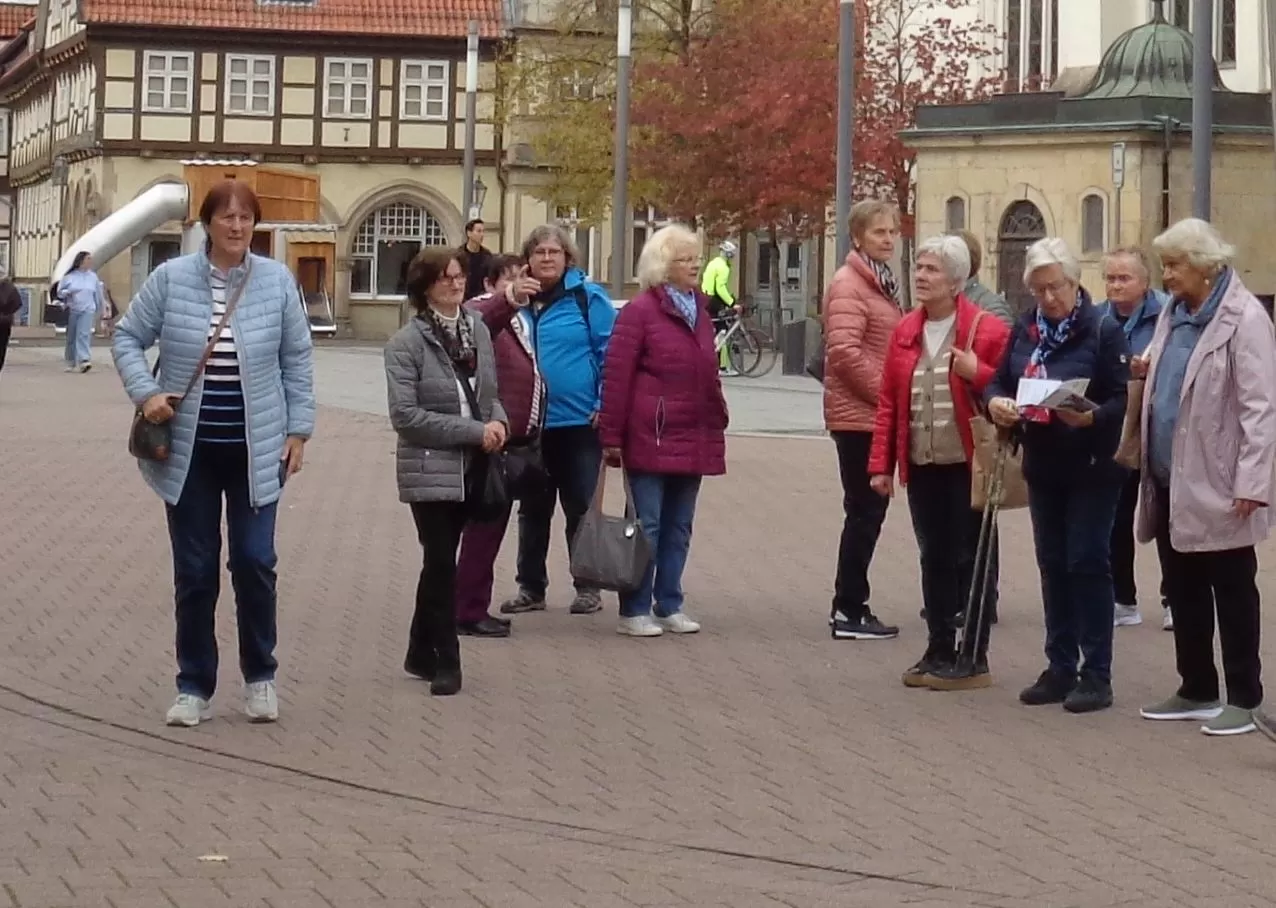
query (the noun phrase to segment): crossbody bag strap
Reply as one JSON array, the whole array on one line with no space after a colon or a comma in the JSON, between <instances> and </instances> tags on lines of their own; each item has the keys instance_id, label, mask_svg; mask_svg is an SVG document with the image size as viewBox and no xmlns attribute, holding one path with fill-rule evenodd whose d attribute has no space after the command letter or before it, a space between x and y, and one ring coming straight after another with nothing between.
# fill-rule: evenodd
<instances>
[{"instance_id":1,"label":"crossbody bag strap","mask_svg":"<svg viewBox=\"0 0 1276 908\"><path fill-rule=\"evenodd\" d=\"M227 301L223 314L204 349L199 361L181 396L184 399L192 390L206 368L216 346L220 342L222 334L232 315L251 277L252 266L251 259L248 261L244 277ZM160 367L157 360L156 371Z\"/></svg>"},{"instance_id":2,"label":"crossbody bag strap","mask_svg":"<svg viewBox=\"0 0 1276 908\"><path fill-rule=\"evenodd\" d=\"M972 352L976 337L978 325L987 312L981 309L977 312L970 329L965 347L965 352ZM966 392L974 414L982 415L984 409L982 404L973 393L969 382L960 379Z\"/></svg>"}]
</instances>

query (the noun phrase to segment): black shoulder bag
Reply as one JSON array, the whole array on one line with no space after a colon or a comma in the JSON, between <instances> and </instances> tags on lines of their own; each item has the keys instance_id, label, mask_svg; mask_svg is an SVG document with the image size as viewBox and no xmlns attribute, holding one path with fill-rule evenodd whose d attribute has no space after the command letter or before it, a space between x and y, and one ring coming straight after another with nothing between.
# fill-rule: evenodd
<instances>
[{"instance_id":1,"label":"black shoulder bag","mask_svg":"<svg viewBox=\"0 0 1276 908\"><path fill-rule=\"evenodd\" d=\"M469 519L479 522L490 522L501 517L511 505L507 475L507 456L503 451L485 452L480 448L472 454L471 464L464 476L464 493ZM472 417L481 423L485 423L475 392L468 377L458 375L459 381L470 408Z\"/></svg>"}]
</instances>

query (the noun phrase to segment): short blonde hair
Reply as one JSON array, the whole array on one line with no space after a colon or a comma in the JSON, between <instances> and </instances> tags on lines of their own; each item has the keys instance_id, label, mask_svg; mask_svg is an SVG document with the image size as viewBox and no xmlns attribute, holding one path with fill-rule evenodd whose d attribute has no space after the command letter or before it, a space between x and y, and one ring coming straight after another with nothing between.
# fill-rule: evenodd
<instances>
[{"instance_id":1,"label":"short blonde hair","mask_svg":"<svg viewBox=\"0 0 1276 908\"><path fill-rule=\"evenodd\" d=\"M851 208L849 216L849 231L853 239L857 240L861 239L874 220L882 216L890 217L898 228L901 222L899 208L893 203L888 201L875 199L868 199L857 203Z\"/></svg>"},{"instance_id":2,"label":"short blonde hair","mask_svg":"<svg viewBox=\"0 0 1276 908\"><path fill-rule=\"evenodd\" d=\"M685 250L691 252L698 258L702 250L702 240L697 234L686 227L678 224L671 224L656 231L643 246L636 269L639 286L644 290L664 284L668 281L670 268L677 254Z\"/></svg>"},{"instance_id":3,"label":"short blonde hair","mask_svg":"<svg viewBox=\"0 0 1276 908\"><path fill-rule=\"evenodd\" d=\"M1153 240L1153 249L1163 261L1167 258L1182 259L1191 267L1204 273L1214 274L1231 264L1236 256L1236 248L1225 241L1217 229L1206 221L1196 218L1187 218L1176 223Z\"/></svg>"},{"instance_id":4,"label":"short blonde hair","mask_svg":"<svg viewBox=\"0 0 1276 908\"><path fill-rule=\"evenodd\" d=\"M1030 283L1032 274L1042 268L1058 264L1068 280L1079 285L1081 278L1081 268L1080 263L1063 239L1056 237L1046 237L1032 244L1026 252L1023 279L1025 284Z\"/></svg>"}]
</instances>

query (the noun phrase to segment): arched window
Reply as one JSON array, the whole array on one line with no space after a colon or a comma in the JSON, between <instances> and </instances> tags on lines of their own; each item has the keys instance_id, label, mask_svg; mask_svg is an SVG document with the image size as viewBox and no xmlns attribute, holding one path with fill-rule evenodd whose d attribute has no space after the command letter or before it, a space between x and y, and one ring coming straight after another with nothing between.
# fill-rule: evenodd
<instances>
[{"instance_id":1,"label":"arched window","mask_svg":"<svg viewBox=\"0 0 1276 908\"><path fill-rule=\"evenodd\" d=\"M1106 206L1104 198L1097 194L1089 194L1082 200L1082 254L1102 253L1106 245Z\"/></svg>"},{"instance_id":2,"label":"arched window","mask_svg":"<svg viewBox=\"0 0 1276 908\"><path fill-rule=\"evenodd\" d=\"M947 199L945 213L945 229L949 232L965 229L967 225L966 205L965 198L954 196Z\"/></svg>"},{"instance_id":3,"label":"arched window","mask_svg":"<svg viewBox=\"0 0 1276 908\"><path fill-rule=\"evenodd\" d=\"M1003 215L999 232L998 271L998 289L1005 297L1016 313L1022 313L1036 304L1023 282L1023 273L1027 250L1031 244L1045 236L1047 228L1042 212L1031 201L1021 200L1011 205Z\"/></svg>"},{"instance_id":4,"label":"arched window","mask_svg":"<svg viewBox=\"0 0 1276 908\"><path fill-rule=\"evenodd\" d=\"M406 279L408 264L423 246L448 246L448 239L440 222L424 208L404 202L395 202L379 209L368 216L355 233L350 261L350 292L355 295L402 296L406 294Z\"/></svg>"}]
</instances>

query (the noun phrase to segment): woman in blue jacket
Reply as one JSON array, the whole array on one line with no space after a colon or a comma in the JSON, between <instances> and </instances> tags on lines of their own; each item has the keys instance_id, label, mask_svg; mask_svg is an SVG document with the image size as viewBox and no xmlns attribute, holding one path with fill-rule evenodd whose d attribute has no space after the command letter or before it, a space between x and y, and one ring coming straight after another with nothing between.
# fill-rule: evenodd
<instances>
[{"instance_id":1,"label":"woman in blue jacket","mask_svg":"<svg viewBox=\"0 0 1276 908\"><path fill-rule=\"evenodd\" d=\"M87 372L91 367L92 336L95 318L105 307L103 283L93 268L92 257L88 251L81 251L76 255L72 267L57 285L57 297L67 308L67 322L64 358L67 372Z\"/></svg>"},{"instance_id":2,"label":"woman in blue jacket","mask_svg":"<svg viewBox=\"0 0 1276 908\"><path fill-rule=\"evenodd\" d=\"M272 722L279 716L275 686L276 604L275 509L286 479L301 469L304 447L315 426L311 333L294 278L283 264L248 252L254 226L262 217L254 192L243 182L226 181L211 190L200 208L200 219L209 237L205 250L168 261L147 278L114 335L113 356L128 395L149 421L172 424L172 451L166 462L139 461L145 480L165 503L174 563L176 619L177 697L167 714L168 725L193 727L209 717L218 664L214 612L219 593L222 507L225 500L230 570L236 598L240 663L246 687L245 712L253 722ZM222 321L209 360L186 397L181 397ZM144 352L155 343L159 348L159 373L150 370ZM233 302L229 320L222 317Z\"/></svg>"},{"instance_id":3,"label":"woman in blue jacket","mask_svg":"<svg viewBox=\"0 0 1276 908\"><path fill-rule=\"evenodd\" d=\"M1125 412L1130 351L1121 327L1098 310L1080 287L1080 264L1060 238L1045 238L1027 251L1024 279L1038 304L1015 324L1005 360L985 392L991 418L1000 426L1020 430L1037 561L1041 577L1046 631L1045 652L1050 666L1019 697L1027 705L1061 703L1072 713L1107 709L1112 703L1111 672L1114 600L1110 555L1110 538L1119 492L1127 472L1113 461ZM1086 397L1098 407L1085 413L1016 405L1020 378L1088 381Z\"/></svg>"}]
</instances>

